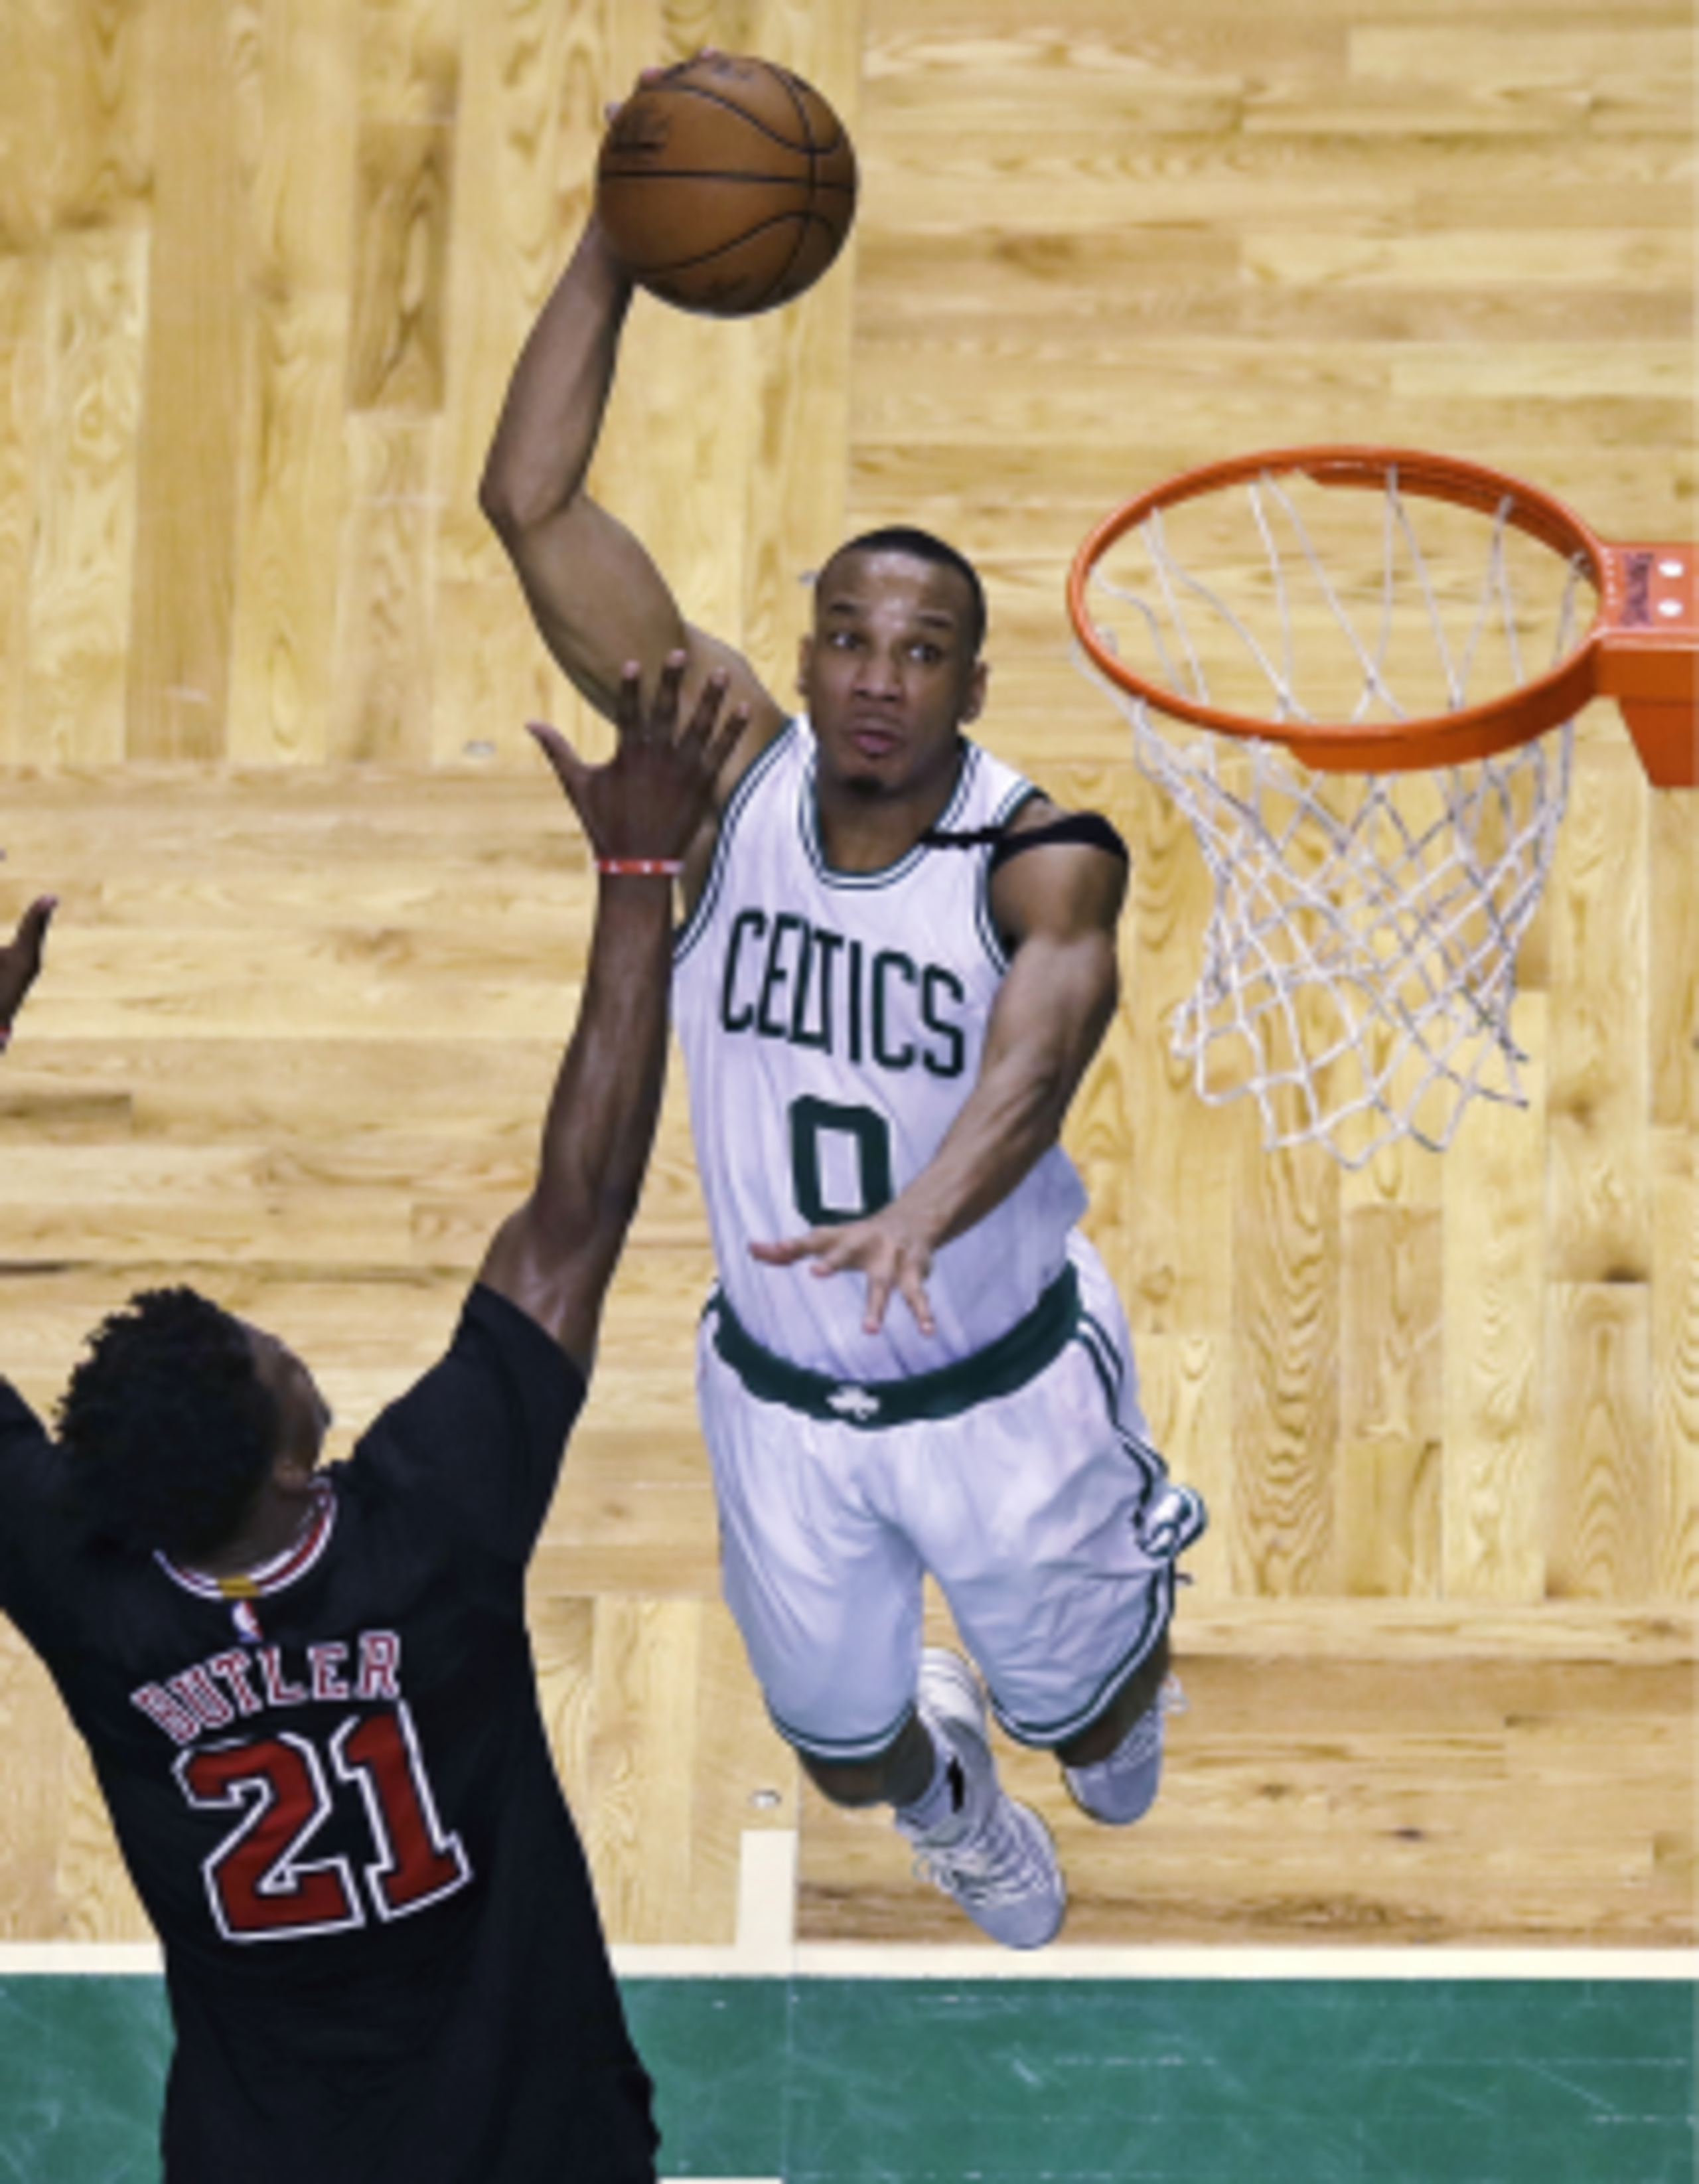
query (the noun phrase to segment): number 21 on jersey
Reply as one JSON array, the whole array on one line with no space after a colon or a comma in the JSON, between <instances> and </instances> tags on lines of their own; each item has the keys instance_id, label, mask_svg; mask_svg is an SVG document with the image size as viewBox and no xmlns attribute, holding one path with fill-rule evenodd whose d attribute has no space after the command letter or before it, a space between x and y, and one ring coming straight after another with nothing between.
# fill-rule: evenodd
<instances>
[{"instance_id":1,"label":"number 21 on jersey","mask_svg":"<svg viewBox=\"0 0 1699 2184\"><path fill-rule=\"evenodd\" d=\"M186 1797L197 1809L235 1811L242 1816L203 1864L214 1919L225 1939L241 1943L348 1931L367 1924L368 1907L382 1922L398 1920L441 1900L469 1883L471 1870L459 1837L441 1826L409 1713L404 1702L393 1709L349 1717L327 1738L327 1759L313 1738L292 1730L197 1749L181 1757L175 1769ZM333 1782L354 1786L363 1801L374 1856L356 1872L349 1857L309 1858L309 1847L333 1810Z\"/></svg>"}]
</instances>

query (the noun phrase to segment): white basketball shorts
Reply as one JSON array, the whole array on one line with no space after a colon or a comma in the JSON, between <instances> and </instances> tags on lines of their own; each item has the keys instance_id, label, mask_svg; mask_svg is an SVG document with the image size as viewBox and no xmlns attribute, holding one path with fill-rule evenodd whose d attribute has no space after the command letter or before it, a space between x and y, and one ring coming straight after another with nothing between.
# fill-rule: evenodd
<instances>
[{"instance_id":1,"label":"white basketball shorts","mask_svg":"<svg viewBox=\"0 0 1699 2184\"><path fill-rule=\"evenodd\" d=\"M1076 1236L1067 1269L1022 1325L989 1351L918 1379L850 1385L801 1371L756 1346L717 1296L705 1312L699 1340L697 1384L718 1497L724 1591L777 1726L794 1746L821 1760L856 1761L884 1750L911 1713L922 1644L923 1574L934 1576L1009 1734L1036 1747L1063 1743L1091 1723L1159 1639L1173 1609L1175 1558L1205 1528L1201 1501L1172 1484L1145 1432L1126 1318L1095 1250Z\"/></svg>"}]
</instances>

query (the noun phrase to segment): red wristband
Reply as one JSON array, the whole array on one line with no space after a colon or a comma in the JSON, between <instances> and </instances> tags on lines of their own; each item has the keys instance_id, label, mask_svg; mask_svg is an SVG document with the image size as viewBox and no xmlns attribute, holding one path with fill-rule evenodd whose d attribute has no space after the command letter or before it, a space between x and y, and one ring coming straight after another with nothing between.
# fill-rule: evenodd
<instances>
[{"instance_id":1,"label":"red wristband","mask_svg":"<svg viewBox=\"0 0 1699 2184\"><path fill-rule=\"evenodd\" d=\"M596 861L598 872L618 876L676 876L682 871L682 860L639 858L599 857Z\"/></svg>"}]
</instances>

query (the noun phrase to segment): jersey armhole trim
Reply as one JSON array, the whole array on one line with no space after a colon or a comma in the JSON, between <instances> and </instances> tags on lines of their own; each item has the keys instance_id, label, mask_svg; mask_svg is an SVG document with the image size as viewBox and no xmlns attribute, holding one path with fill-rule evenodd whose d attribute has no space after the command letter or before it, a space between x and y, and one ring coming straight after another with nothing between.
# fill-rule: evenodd
<instances>
[{"instance_id":1,"label":"jersey armhole trim","mask_svg":"<svg viewBox=\"0 0 1699 2184\"><path fill-rule=\"evenodd\" d=\"M997 927L989 900L994 852L989 848L982 854L977 890L977 919L982 943L993 966L1000 976L1006 975L1013 959ZM1033 783L1022 777L1013 783L994 815L993 825L1000 831L1005 829L1028 804L1043 799L1045 793Z\"/></svg>"},{"instance_id":2,"label":"jersey armhole trim","mask_svg":"<svg viewBox=\"0 0 1699 2184\"><path fill-rule=\"evenodd\" d=\"M675 934L672 959L675 968L681 964L703 937L721 892L733 834L748 804L782 756L794 748L799 731L799 716L791 715L769 744L756 756L737 784L720 820L707 878L696 905Z\"/></svg>"}]
</instances>

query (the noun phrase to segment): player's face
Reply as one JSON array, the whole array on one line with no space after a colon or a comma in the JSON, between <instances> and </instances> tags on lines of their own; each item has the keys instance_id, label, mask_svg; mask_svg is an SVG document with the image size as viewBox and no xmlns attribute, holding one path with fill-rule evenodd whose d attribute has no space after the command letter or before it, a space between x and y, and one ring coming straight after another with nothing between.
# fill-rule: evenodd
<instances>
[{"instance_id":1,"label":"player's face","mask_svg":"<svg viewBox=\"0 0 1699 2184\"><path fill-rule=\"evenodd\" d=\"M966 582L956 570L898 551L843 552L827 566L818 590L814 630L802 644L799 682L819 745L822 784L872 799L922 795L936 786L941 793L955 777L959 730L978 716L983 701L986 668L972 656L972 601Z\"/></svg>"},{"instance_id":2,"label":"player's face","mask_svg":"<svg viewBox=\"0 0 1699 2184\"><path fill-rule=\"evenodd\" d=\"M330 1409L303 1360L279 1339L246 1323L242 1323L253 1359L256 1376L274 1397L279 1420L278 1457L289 1457L307 1474L315 1468L331 1418Z\"/></svg>"}]
</instances>

